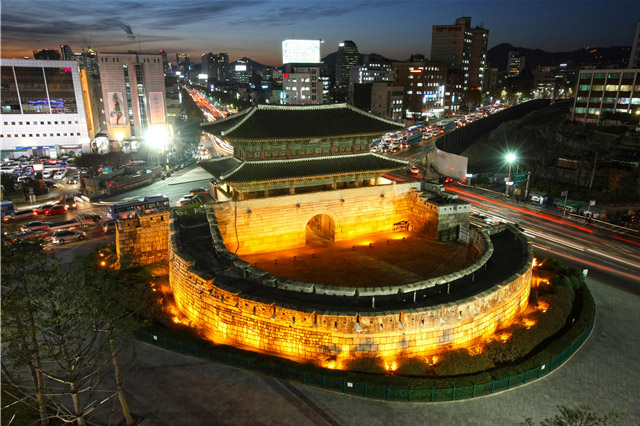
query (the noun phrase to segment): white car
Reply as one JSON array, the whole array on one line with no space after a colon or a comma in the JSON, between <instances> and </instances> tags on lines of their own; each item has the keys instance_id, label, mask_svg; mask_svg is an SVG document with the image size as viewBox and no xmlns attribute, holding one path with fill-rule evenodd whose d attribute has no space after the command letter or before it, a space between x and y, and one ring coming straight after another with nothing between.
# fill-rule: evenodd
<instances>
[{"instance_id":1,"label":"white car","mask_svg":"<svg viewBox=\"0 0 640 426\"><path fill-rule=\"evenodd\" d=\"M61 171L57 171L53 176L54 181L55 180L59 180L63 179L66 173L66 171L64 170L59 170Z\"/></svg>"},{"instance_id":2,"label":"white car","mask_svg":"<svg viewBox=\"0 0 640 426\"><path fill-rule=\"evenodd\" d=\"M52 237L52 244L63 244L67 241L83 240L87 237L85 232L81 231L68 230L64 229L66 230L61 230L54 233Z\"/></svg>"}]
</instances>

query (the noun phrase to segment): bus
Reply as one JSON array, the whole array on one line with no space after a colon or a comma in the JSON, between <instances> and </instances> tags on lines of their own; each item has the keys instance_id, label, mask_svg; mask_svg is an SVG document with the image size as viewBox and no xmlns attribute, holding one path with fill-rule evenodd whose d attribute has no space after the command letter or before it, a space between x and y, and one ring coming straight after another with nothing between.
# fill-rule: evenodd
<instances>
[{"instance_id":1,"label":"bus","mask_svg":"<svg viewBox=\"0 0 640 426\"><path fill-rule=\"evenodd\" d=\"M442 120L433 124L433 128L439 132L441 134L446 133L456 128L456 125L455 120Z\"/></svg>"},{"instance_id":2,"label":"bus","mask_svg":"<svg viewBox=\"0 0 640 426\"><path fill-rule=\"evenodd\" d=\"M1 215L3 222L6 216L7 220L15 213L15 207L12 201L1 201Z\"/></svg>"},{"instance_id":3,"label":"bus","mask_svg":"<svg viewBox=\"0 0 640 426\"><path fill-rule=\"evenodd\" d=\"M146 214L169 210L170 206L170 202L168 198L164 196L158 195L159 196L144 197L144 199L137 199L124 201L116 204L110 205L108 210L107 215L110 220L123 219L131 218Z\"/></svg>"}]
</instances>

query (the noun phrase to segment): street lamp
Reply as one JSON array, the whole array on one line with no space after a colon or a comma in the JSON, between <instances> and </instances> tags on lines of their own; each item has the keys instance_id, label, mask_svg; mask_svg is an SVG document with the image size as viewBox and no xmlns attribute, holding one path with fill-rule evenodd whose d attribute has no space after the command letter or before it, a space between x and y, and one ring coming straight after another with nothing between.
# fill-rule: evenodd
<instances>
[{"instance_id":1,"label":"street lamp","mask_svg":"<svg viewBox=\"0 0 640 426\"><path fill-rule=\"evenodd\" d=\"M516 155L513 153L507 153L506 158L506 160L509 164L508 178L505 187L505 195L509 197L509 184L511 181L511 170L512 164L516 159Z\"/></svg>"}]
</instances>

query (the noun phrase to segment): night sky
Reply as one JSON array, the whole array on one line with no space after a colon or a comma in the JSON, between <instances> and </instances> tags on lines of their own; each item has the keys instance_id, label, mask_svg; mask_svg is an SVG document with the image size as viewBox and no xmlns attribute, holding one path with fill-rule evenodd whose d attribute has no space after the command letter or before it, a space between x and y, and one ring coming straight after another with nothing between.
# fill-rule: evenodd
<instances>
[{"instance_id":1,"label":"night sky","mask_svg":"<svg viewBox=\"0 0 640 426\"><path fill-rule=\"evenodd\" d=\"M231 61L246 56L268 65L282 65L281 41L288 38L323 40L322 57L337 50L338 43L343 40L353 40L361 53L378 53L393 59L406 60L413 53L430 54L431 32L433 24L453 24L457 17L472 16L472 26L480 25L490 30L489 47L508 42L514 46L555 51L566 51L588 46L630 46L640 17L640 1L521 1L366 1L352 0L330 1L194 1L162 0L134 1L86 0L80 1L2 0L2 57L12 58L31 57L33 49L52 48L59 49L60 44L69 44L75 52L80 52L85 44L83 39L98 52L135 50L146 51L167 50L170 60L175 62L175 52L188 52L196 63L204 52L228 52Z\"/></svg>"}]
</instances>

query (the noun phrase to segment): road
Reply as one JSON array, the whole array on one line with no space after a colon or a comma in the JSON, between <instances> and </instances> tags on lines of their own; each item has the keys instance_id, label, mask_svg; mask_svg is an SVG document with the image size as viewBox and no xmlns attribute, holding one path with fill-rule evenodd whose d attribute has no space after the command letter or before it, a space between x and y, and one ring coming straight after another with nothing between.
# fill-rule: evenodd
<instances>
[{"instance_id":1,"label":"road","mask_svg":"<svg viewBox=\"0 0 640 426\"><path fill-rule=\"evenodd\" d=\"M207 172L196 164L194 164L181 170L174 172L168 179L157 181L149 185L120 194L105 198L103 201L112 202L116 202L128 197L139 198L154 195L164 195L170 199L171 206L176 206L176 203L180 198L189 193L190 189L200 187L208 189L208 183L212 176Z\"/></svg>"},{"instance_id":2,"label":"road","mask_svg":"<svg viewBox=\"0 0 640 426\"><path fill-rule=\"evenodd\" d=\"M545 257L555 257L570 266L575 266L582 270L587 269L589 276L636 295L640 295L640 232L598 221L587 224L583 218L575 215L565 216L554 210L539 206L508 201L500 194L458 184L447 186L447 190L458 194L459 198L471 203L472 212L484 214L491 220L498 222L517 223L533 243L534 251ZM472 217L472 223L481 226L487 226L487 222Z\"/></svg>"}]
</instances>

